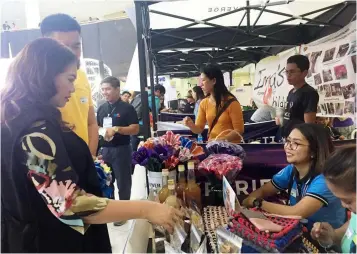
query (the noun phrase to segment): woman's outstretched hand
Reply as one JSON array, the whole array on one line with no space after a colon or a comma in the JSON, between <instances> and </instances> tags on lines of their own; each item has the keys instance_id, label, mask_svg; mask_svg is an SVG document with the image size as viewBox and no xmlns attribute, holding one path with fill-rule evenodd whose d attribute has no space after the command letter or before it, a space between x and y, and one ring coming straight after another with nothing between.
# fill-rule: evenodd
<instances>
[{"instance_id":1,"label":"woman's outstretched hand","mask_svg":"<svg viewBox=\"0 0 357 254\"><path fill-rule=\"evenodd\" d=\"M170 233L173 233L174 227L176 223L181 223L182 219L184 215L181 211L167 205L153 202L152 207L146 211L146 219L150 221L151 223L162 226Z\"/></svg>"},{"instance_id":2,"label":"woman's outstretched hand","mask_svg":"<svg viewBox=\"0 0 357 254\"><path fill-rule=\"evenodd\" d=\"M191 128L195 126L194 122L193 121L190 117L185 117L183 120L183 124L191 129Z\"/></svg>"}]
</instances>

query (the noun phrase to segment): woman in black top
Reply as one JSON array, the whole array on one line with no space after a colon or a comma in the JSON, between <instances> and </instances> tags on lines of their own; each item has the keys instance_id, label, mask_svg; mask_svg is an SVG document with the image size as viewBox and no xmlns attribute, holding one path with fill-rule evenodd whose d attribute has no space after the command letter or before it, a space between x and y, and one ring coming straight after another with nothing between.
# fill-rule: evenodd
<instances>
[{"instance_id":1,"label":"woman in black top","mask_svg":"<svg viewBox=\"0 0 357 254\"><path fill-rule=\"evenodd\" d=\"M116 201L103 198L94 164L88 147L84 141L71 131L61 119L61 115L57 107L63 107L73 93L77 70L77 60L75 55L66 47L51 39L43 38L32 42L21 51L10 67L5 87L2 92L1 103L1 194L2 204L1 208L2 252L85 252L94 253L111 252L111 248L106 223L137 218L144 218L161 225L171 231L175 221L180 219L182 213L165 205L143 201Z\"/></svg>"}]
</instances>

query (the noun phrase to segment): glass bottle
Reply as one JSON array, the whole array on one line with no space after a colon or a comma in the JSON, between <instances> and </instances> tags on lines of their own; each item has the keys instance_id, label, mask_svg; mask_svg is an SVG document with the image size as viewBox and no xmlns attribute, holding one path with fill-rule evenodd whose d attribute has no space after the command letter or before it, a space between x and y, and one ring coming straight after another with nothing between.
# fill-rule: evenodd
<instances>
[{"instance_id":1,"label":"glass bottle","mask_svg":"<svg viewBox=\"0 0 357 254\"><path fill-rule=\"evenodd\" d=\"M201 199L201 190L198 184L196 183L195 178L195 165L193 161L189 161L188 164L188 172L187 183L186 187L184 191L184 203L185 201L187 207L189 207L193 208L193 206L195 203L200 210L201 210L202 206Z\"/></svg>"},{"instance_id":2,"label":"glass bottle","mask_svg":"<svg viewBox=\"0 0 357 254\"><path fill-rule=\"evenodd\" d=\"M159 199L160 203L164 203L169 194L168 183L168 179L169 173L168 169L163 169L162 172L162 187L158 194L159 195Z\"/></svg>"},{"instance_id":3,"label":"glass bottle","mask_svg":"<svg viewBox=\"0 0 357 254\"><path fill-rule=\"evenodd\" d=\"M173 179L169 179L168 182L168 186L169 194L165 201L165 205L166 204L172 207L179 209L180 207L176 194L175 187L175 181Z\"/></svg>"},{"instance_id":4,"label":"glass bottle","mask_svg":"<svg viewBox=\"0 0 357 254\"><path fill-rule=\"evenodd\" d=\"M180 165L178 166L179 176L178 183L176 187L176 189L177 197L182 200L183 200L183 193L186 187L185 166L184 168L184 165Z\"/></svg>"}]
</instances>

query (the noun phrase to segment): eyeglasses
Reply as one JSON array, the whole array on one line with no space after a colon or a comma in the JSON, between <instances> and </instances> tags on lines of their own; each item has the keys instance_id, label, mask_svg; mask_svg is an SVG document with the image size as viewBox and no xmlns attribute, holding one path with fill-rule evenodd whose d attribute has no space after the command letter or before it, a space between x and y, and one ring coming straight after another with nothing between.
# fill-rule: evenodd
<instances>
[{"instance_id":1,"label":"eyeglasses","mask_svg":"<svg viewBox=\"0 0 357 254\"><path fill-rule=\"evenodd\" d=\"M287 70L283 73L287 76L289 76L294 75L301 72L302 71L296 70L290 70L292 71Z\"/></svg>"},{"instance_id":2,"label":"eyeglasses","mask_svg":"<svg viewBox=\"0 0 357 254\"><path fill-rule=\"evenodd\" d=\"M296 149L300 146L308 146L310 145L297 143L296 142L289 140L285 140L284 142L284 146L290 148L292 150L298 150Z\"/></svg>"}]
</instances>

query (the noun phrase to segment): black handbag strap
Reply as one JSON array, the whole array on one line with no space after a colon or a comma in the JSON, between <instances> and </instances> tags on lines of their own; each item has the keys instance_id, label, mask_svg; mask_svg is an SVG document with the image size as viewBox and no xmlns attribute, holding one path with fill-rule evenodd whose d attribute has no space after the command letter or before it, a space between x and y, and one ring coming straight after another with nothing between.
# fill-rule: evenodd
<instances>
[{"instance_id":1,"label":"black handbag strap","mask_svg":"<svg viewBox=\"0 0 357 254\"><path fill-rule=\"evenodd\" d=\"M225 110L229 107L232 102L237 101L236 98L232 98L225 102L225 103L222 108L220 108L216 115L216 116L213 121L209 129L209 130L208 137L211 131L212 131L214 127L217 123L220 117Z\"/></svg>"}]
</instances>

